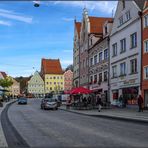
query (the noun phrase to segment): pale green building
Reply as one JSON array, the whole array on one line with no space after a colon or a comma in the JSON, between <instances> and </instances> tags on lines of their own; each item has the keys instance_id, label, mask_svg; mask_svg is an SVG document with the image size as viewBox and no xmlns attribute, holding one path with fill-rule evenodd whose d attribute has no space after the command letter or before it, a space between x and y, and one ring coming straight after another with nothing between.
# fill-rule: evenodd
<instances>
[{"instance_id":1,"label":"pale green building","mask_svg":"<svg viewBox=\"0 0 148 148\"><path fill-rule=\"evenodd\" d=\"M45 93L44 84L44 82L38 71L37 70L28 82L28 93L32 94L36 97L43 97Z\"/></svg>"}]
</instances>

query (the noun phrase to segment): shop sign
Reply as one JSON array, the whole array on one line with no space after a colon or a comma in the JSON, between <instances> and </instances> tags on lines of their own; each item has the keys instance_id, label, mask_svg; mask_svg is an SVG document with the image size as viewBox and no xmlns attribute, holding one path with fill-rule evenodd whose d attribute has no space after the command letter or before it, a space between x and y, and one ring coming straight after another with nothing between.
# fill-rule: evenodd
<instances>
[{"instance_id":1,"label":"shop sign","mask_svg":"<svg viewBox=\"0 0 148 148\"><path fill-rule=\"evenodd\" d=\"M130 84L135 84L135 79L133 79L129 80L127 82L127 80L123 82L125 85Z\"/></svg>"}]
</instances>

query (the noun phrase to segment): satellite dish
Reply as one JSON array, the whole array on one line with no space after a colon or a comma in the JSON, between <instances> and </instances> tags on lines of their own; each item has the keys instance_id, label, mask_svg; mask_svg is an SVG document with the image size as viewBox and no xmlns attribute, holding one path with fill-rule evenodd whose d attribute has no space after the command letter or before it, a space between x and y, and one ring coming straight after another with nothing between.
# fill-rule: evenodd
<instances>
[{"instance_id":1,"label":"satellite dish","mask_svg":"<svg viewBox=\"0 0 148 148\"><path fill-rule=\"evenodd\" d=\"M41 1L37 0L32 2L34 2L34 7L39 7L40 6L40 2Z\"/></svg>"}]
</instances>

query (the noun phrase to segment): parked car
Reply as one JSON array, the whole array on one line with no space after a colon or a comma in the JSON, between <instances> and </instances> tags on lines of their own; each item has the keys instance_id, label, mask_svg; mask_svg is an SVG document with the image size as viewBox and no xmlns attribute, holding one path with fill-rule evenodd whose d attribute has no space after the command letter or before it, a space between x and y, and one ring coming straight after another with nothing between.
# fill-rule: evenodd
<instances>
[{"instance_id":1,"label":"parked car","mask_svg":"<svg viewBox=\"0 0 148 148\"><path fill-rule=\"evenodd\" d=\"M50 109L57 110L58 108L58 104L56 100L52 98L45 98L41 100L41 109Z\"/></svg>"},{"instance_id":2,"label":"parked car","mask_svg":"<svg viewBox=\"0 0 148 148\"><path fill-rule=\"evenodd\" d=\"M22 98L18 98L18 104L27 104L27 98L21 97Z\"/></svg>"}]
</instances>

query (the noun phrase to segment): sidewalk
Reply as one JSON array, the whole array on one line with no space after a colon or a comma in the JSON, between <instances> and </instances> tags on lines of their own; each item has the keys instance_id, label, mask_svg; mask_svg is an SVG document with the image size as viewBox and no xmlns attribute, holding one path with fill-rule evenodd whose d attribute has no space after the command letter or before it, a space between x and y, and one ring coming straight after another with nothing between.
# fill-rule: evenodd
<instances>
[{"instance_id":1,"label":"sidewalk","mask_svg":"<svg viewBox=\"0 0 148 148\"><path fill-rule=\"evenodd\" d=\"M71 108L70 109L66 109L66 106L64 105L59 108L62 110L63 110L75 113L84 115L97 117L108 118L119 120L129 121L143 123L148 123L148 110L144 110L144 112L138 112L136 108L135 109L127 108L114 108L106 109L102 109L100 113L97 109L89 110L75 110Z\"/></svg>"},{"instance_id":2,"label":"sidewalk","mask_svg":"<svg viewBox=\"0 0 148 148\"><path fill-rule=\"evenodd\" d=\"M3 131L1 123L1 120L0 123L0 147L8 147L5 137ZM1 114L6 105L16 100L12 100L8 102L3 102L3 107L0 107L0 116L1 118Z\"/></svg>"}]
</instances>

